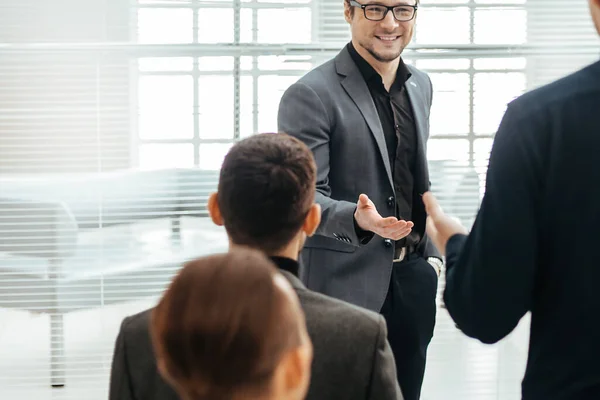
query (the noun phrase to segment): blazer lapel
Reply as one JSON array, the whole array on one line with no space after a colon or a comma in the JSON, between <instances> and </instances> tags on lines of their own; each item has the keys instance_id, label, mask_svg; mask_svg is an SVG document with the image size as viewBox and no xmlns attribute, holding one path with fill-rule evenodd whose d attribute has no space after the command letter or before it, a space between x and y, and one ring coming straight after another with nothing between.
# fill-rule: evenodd
<instances>
[{"instance_id":1,"label":"blazer lapel","mask_svg":"<svg viewBox=\"0 0 600 400\"><path fill-rule=\"evenodd\" d=\"M385 168L391 187L394 188L390 163L383 130L378 114L367 85L346 48L344 48L335 59L337 72L343 77L341 81L342 86L354 102L364 118L377 144L377 146L382 157Z\"/></svg>"},{"instance_id":2,"label":"blazer lapel","mask_svg":"<svg viewBox=\"0 0 600 400\"><path fill-rule=\"evenodd\" d=\"M419 83L414 79L414 72L405 85L412 108L415 121L417 137L417 157L415 175L415 181L419 186L415 189L421 194L429 189L429 177L427 165L426 151L427 125L427 118L426 114L428 106L424 97L424 93L425 87L420 87Z\"/></svg>"}]
</instances>

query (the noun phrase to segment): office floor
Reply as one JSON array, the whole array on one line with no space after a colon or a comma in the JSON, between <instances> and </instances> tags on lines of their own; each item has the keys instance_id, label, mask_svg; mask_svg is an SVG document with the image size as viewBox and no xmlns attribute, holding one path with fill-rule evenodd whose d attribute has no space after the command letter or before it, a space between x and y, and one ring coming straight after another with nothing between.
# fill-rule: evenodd
<instances>
[{"instance_id":1,"label":"office floor","mask_svg":"<svg viewBox=\"0 0 600 400\"><path fill-rule=\"evenodd\" d=\"M59 389L50 389L48 364L49 344L48 328L49 320L47 315L0 309L0 399L5 400L103 400L107 398L109 372L113 345L122 318L152 305L155 299L146 300L69 313L65 318L67 374L67 386ZM525 366L528 331L528 318L524 319L516 330L499 344L489 347L466 337L456 329L445 309L441 308L438 313L438 320L434 337L430 350L423 392L423 400L520 400L520 382Z\"/></svg>"}]
</instances>

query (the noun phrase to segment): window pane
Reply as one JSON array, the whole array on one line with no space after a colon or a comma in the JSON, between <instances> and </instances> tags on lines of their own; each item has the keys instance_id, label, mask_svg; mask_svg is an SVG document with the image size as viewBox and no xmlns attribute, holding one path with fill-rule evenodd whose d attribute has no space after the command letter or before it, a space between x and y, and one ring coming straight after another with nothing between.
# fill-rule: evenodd
<instances>
[{"instance_id":1,"label":"window pane","mask_svg":"<svg viewBox=\"0 0 600 400\"><path fill-rule=\"evenodd\" d=\"M484 69L493 70L521 69L526 69L526 58L522 57L516 57L514 58L482 58L474 60L474 68L480 70Z\"/></svg>"},{"instance_id":2,"label":"window pane","mask_svg":"<svg viewBox=\"0 0 600 400\"><path fill-rule=\"evenodd\" d=\"M309 3L312 1L310 0L258 0L259 3L287 3L294 4L305 3ZM318 1L320 0L316 0L314 1Z\"/></svg>"},{"instance_id":3,"label":"window pane","mask_svg":"<svg viewBox=\"0 0 600 400\"><path fill-rule=\"evenodd\" d=\"M199 93L199 123L200 137L203 139L233 139L234 127L234 83L233 76L201 76L198 81Z\"/></svg>"},{"instance_id":4,"label":"window pane","mask_svg":"<svg viewBox=\"0 0 600 400\"><path fill-rule=\"evenodd\" d=\"M310 56L258 56L258 69L268 71L279 70L302 70L308 72L313 66Z\"/></svg>"},{"instance_id":5,"label":"window pane","mask_svg":"<svg viewBox=\"0 0 600 400\"><path fill-rule=\"evenodd\" d=\"M469 142L465 139L432 139L428 141L427 156L429 161L440 160L469 161Z\"/></svg>"},{"instance_id":6,"label":"window pane","mask_svg":"<svg viewBox=\"0 0 600 400\"><path fill-rule=\"evenodd\" d=\"M201 169L210 170L219 170L223 162L224 158L231 147L232 143L230 144L201 144L200 147L199 160L199 164Z\"/></svg>"},{"instance_id":7,"label":"window pane","mask_svg":"<svg viewBox=\"0 0 600 400\"><path fill-rule=\"evenodd\" d=\"M181 5L189 4L193 1L191 0L138 0L139 5L140 4L166 4L170 5L175 4L183 4ZM215 1L217 0L212 0Z\"/></svg>"},{"instance_id":8,"label":"window pane","mask_svg":"<svg viewBox=\"0 0 600 400\"><path fill-rule=\"evenodd\" d=\"M251 70L253 66L253 59L256 57L248 56L242 56L240 59L240 66L241 70L246 70L244 71Z\"/></svg>"},{"instance_id":9,"label":"window pane","mask_svg":"<svg viewBox=\"0 0 600 400\"><path fill-rule=\"evenodd\" d=\"M309 8L288 8L286 9L262 9L258 10L258 42L263 43L311 43L311 13Z\"/></svg>"},{"instance_id":10,"label":"window pane","mask_svg":"<svg viewBox=\"0 0 600 400\"><path fill-rule=\"evenodd\" d=\"M193 137L193 81L191 76L140 76L139 81L139 136L143 139L170 139L189 138Z\"/></svg>"},{"instance_id":11,"label":"window pane","mask_svg":"<svg viewBox=\"0 0 600 400\"><path fill-rule=\"evenodd\" d=\"M140 58L138 61L138 67L140 71L145 72L181 71L191 71L193 67L193 59L190 57L156 57L154 58Z\"/></svg>"},{"instance_id":12,"label":"window pane","mask_svg":"<svg viewBox=\"0 0 600 400\"><path fill-rule=\"evenodd\" d=\"M258 131L262 133L267 132L277 132L277 113L280 100L285 90L292 84L296 82L299 78L298 76L282 76L267 75L258 77Z\"/></svg>"},{"instance_id":13,"label":"window pane","mask_svg":"<svg viewBox=\"0 0 600 400\"><path fill-rule=\"evenodd\" d=\"M493 139L486 138L484 139L476 139L474 142L474 163L476 167L479 167L479 172L485 172L488 166L490 153L493 142Z\"/></svg>"},{"instance_id":14,"label":"window pane","mask_svg":"<svg viewBox=\"0 0 600 400\"><path fill-rule=\"evenodd\" d=\"M466 44L470 42L470 22L469 9L464 6L459 8L426 8L419 12L416 36L416 41L420 44Z\"/></svg>"},{"instance_id":15,"label":"window pane","mask_svg":"<svg viewBox=\"0 0 600 400\"><path fill-rule=\"evenodd\" d=\"M198 63L198 67L200 71L232 71L234 63L234 58L229 56L224 56L222 57L200 57Z\"/></svg>"},{"instance_id":16,"label":"window pane","mask_svg":"<svg viewBox=\"0 0 600 400\"><path fill-rule=\"evenodd\" d=\"M486 174L489 161L490 152L493 144L493 139L478 139L474 141L474 165L480 179L480 196L483 196L485 190Z\"/></svg>"},{"instance_id":17,"label":"window pane","mask_svg":"<svg viewBox=\"0 0 600 400\"><path fill-rule=\"evenodd\" d=\"M474 131L478 134L494 134L506 109L508 103L518 96L522 94L525 88L525 77L524 73L477 73L474 77Z\"/></svg>"},{"instance_id":18,"label":"window pane","mask_svg":"<svg viewBox=\"0 0 600 400\"><path fill-rule=\"evenodd\" d=\"M249 43L253 42L253 16L252 18L253 9L243 8L240 13L240 41L243 43Z\"/></svg>"},{"instance_id":19,"label":"window pane","mask_svg":"<svg viewBox=\"0 0 600 400\"><path fill-rule=\"evenodd\" d=\"M233 42L234 37L233 33L234 29L233 18L233 9L207 9L201 8L198 12L198 43L220 43Z\"/></svg>"},{"instance_id":20,"label":"window pane","mask_svg":"<svg viewBox=\"0 0 600 400\"><path fill-rule=\"evenodd\" d=\"M470 59L423 59L416 61L416 67L420 69L429 70L467 70L470 66Z\"/></svg>"},{"instance_id":21,"label":"window pane","mask_svg":"<svg viewBox=\"0 0 600 400\"><path fill-rule=\"evenodd\" d=\"M522 44L526 42L526 35L527 31L526 26L527 15L525 10L509 9L499 9L495 8L486 10L475 10L474 15L475 20L474 27L474 42L477 44ZM508 23L511 29L506 29Z\"/></svg>"},{"instance_id":22,"label":"window pane","mask_svg":"<svg viewBox=\"0 0 600 400\"><path fill-rule=\"evenodd\" d=\"M240 82L241 89L240 106L240 138L248 137L254 133L254 120L253 109L254 97L253 88L254 90L253 79L251 76L242 76Z\"/></svg>"},{"instance_id":23,"label":"window pane","mask_svg":"<svg viewBox=\"0 0 600 400\"><path fill-rule=\"evenodd\" d=\"M430 76L434 90L431 114L430 119L430 131L432 135L455 134L467 134L469 131L469 106L470 102L469 87L469 75L465 73L431 73Z\"/></svg>"},{"instance_id":24,"label":"window pane","mask_svg":"<svg viewBox=\"0 0 600 400\"><path fill-rule=\"evenodd\" d=\"M139 157L139 165L140 169L147 170L169 168L184 168L193 167L194 161L193 144L144 144L140 146Z\"/></svg>"},{"instance_id":25,"label":"window pane","mask_svg":"<svg viewBox=\"0 0 600 400\"><path fill-rule=\"evenodd\" d=\"M467 3L471 0L436 0L431 2L431 3L440 4L458 4ZM426 3L429 4L430 2Z\"/></svg>"},{"instance_id":26,"label":"window pane","mask_svg":"<svg viewBox=\"0 0 600 400\"><path fill-rule=\"evenodd\" d=\"M188 9L147 8L138 10L138 39L139 43L188 43L192 42L193 34L193 17L192 10Z\"/></svg>"},{"instance_id":27,"label":"window pane","mask_svg":"<svg viewBox=\"0 0 600 400\"><path fill-rule=\"evenodd\" d=\"M508 3L521 4L525 4L527 0L479 0L475 0L476 3L481 4L504 4Z\"/></svg>"}]
</instances>

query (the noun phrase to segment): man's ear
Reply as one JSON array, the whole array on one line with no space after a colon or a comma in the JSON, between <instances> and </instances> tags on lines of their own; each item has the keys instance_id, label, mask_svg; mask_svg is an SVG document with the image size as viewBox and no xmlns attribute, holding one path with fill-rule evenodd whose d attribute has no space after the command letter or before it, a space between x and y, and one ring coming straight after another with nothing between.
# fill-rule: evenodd
<instances>
[{"instance_id":1,"label":"man's ear","mask_svg":"<svg viewBox=\"0 0 600 400\"><path fill-rule=\"evenodd\" d=\"M218 193L216 192L210 195L208 200L207 207L210 216L213 223L219 226L224 226L223 221L220 209L218 205Z\"/></svg>"},{"instance_id":2,"label":"man's ear","mask_svg":"<svg viewBox=\"0 0 600 400\"><path fill-rule=\"evenodd\" d=\"M344 1L344 16L347 23L351 23L352 21L353 16L352 13L352 5L351 7L348 1Z\"/></svg>"},{"instance_id":3,"label":"man's ear","mask_svg":"<svg viewBox=\"0 0 600 400\"><path fill-rule=\"evenodd\" d=\"M320 224L321 220L321 209L320 205L315 203L311 207L304 222L303 226L303 230L308 237L313 236Z\"/></svg>"}]
</instances>

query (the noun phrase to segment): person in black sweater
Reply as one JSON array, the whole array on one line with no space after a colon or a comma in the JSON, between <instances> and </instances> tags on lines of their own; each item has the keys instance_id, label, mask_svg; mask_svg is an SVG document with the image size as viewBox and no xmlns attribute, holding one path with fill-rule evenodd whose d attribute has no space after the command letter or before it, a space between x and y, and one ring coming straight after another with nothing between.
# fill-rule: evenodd
<instances>
[{"instance_id":1,"label":"person in black sweater","mask_svg":"<svg viewBox=\"0 0 600 400\"><path fill-rule=\"evenodd\" d=\"M600 241L600 168L598 164L600 147L600 61L569 76L521 96L509 105L494 141L487 174L486 191L474 225L470 233L442 211L434 196L426 192L424 199L428 216L427 231L436 246L446 254L447 269L444 301L451 316L464 333L485 343L495 343L511 332L526 312L532 314L528 361L522 388L523 400L600 399L600 298L597 294L600 277L600 263L595 253ZM593 19L600 34L600 0L590 0Z\"/></svg>"}]
</instances>

